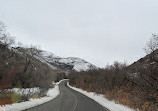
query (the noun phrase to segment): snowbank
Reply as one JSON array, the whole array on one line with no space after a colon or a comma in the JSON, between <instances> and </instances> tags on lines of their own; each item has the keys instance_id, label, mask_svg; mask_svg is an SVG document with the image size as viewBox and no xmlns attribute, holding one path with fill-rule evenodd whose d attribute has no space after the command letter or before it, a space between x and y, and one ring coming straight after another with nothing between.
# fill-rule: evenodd
<instances>
[{"instance_id":1,"label":"snowbank","mask_svg":"<svg viewBox=\"0 0 158 111\"><path fill-rule=\"evenodd\" d=\"M62 82L70 79L64 79L60 80L60 81L55 84L58 85Z\"/></svg>"},{"instance_id":2,"label":"snowbank","mask_svg":"<svg viewBox=\"0 0 158 111\"><path fill-rule=\"evenodd\" d=\"M74 90L75 90L81 93L94 100L97 102L111 111L135 111L125 106L118 104L117 105L114 101L110 101L104 98L104 96L100 94L99 95L93 92L87 92L81 89L70 86L68 82L67 84L68 86Z\"/></svg>"},{"instance_id":3,"label":"snowbank","mask_svg":"<svg viewBox=\"0 0 158 111\"><path fill-rule=\"evenodd\" d=\"M0 111L19 111L23 110L36 106L44 103L50 101L58 96L60 92L59 89L59 84L61 81L57 83L56 83L55 87L50 89L49 90L47 93L47 97L45 97L38 99L30 99L30 100L25 102L17 103L10 105L1 106L0 109ZM16 90L18 89L13 89Z\"/></svg>"},{"instance_id":4,"label":"snowbank","mask_svg":"<svg viewBox=\"0 0 158 111\"><path fill-rule=\"evenodd\" d=\"M25 95L32 94L32 95L36 93L39 93L40 92L40 88L38 87L36 88L25 88L27 89L21 88L15 88L7 90L7 91L14 92L20 95Z\"/></svg>"}]
</instances>

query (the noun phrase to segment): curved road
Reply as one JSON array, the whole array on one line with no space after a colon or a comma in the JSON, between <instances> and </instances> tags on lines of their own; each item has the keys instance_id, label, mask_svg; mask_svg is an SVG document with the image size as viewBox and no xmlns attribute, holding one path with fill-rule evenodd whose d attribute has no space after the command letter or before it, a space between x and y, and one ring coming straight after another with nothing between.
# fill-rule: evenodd
<instances>
[{"instance_id":1,"label":"curved road","mask_svg":"<svg viewBox=\"0 0 158 111\"><path fill-rule=\"evenodd\" d=\"M56 98L51 101L35 107L25 110L26 111L109 111L109 110L103 107L99 104L93 100L76 91L73 90L67 86L67 81L62 81L64 82L61 82L59 86L60 90L60 94Z\"/></svg>"}]
</instances>

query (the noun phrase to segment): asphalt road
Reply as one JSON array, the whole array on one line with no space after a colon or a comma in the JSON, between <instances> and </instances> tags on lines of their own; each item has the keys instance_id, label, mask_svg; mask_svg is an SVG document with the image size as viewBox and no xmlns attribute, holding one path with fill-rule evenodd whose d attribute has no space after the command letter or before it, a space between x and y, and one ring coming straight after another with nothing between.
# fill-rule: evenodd
<instances>
[{"instance_id":1,"label":"asphalt road","mask_svg":"<svg viewBox=\"0 0 158 111\"><path fill-rule=\"evenodd\" d=\"M60 90L60 94L56 98L51 101L41 105L25 110L26 111L110 111L108 110L93 100L87 97L80 93L73 90L67 86L67 81L62 81L64 82L61 82L59 86Z\"/></svg>"}]
</instances>

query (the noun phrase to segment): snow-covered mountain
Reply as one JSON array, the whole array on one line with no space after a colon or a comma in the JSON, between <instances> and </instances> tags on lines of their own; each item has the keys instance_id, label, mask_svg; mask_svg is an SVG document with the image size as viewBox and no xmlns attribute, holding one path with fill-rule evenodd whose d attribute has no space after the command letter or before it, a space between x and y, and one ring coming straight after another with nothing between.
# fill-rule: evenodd
<instances>
[{"instance_id":1,"label":"snow-covered mountain","mask_svg":"<svg viewBox=\"0 0 158 111\"><path fill-rule=\"evenodd\" d=\"M38 50L38 51L35 56L35 57L41 61L46 63L50 66L55 69L59 69L68 71L72 70L77 71L84 71L96 68L97 67L92 64L84 60L79 58L73 57L64 58L57 56L54 54L50 52L41 50Z\"/></svg>"}]
</instances>

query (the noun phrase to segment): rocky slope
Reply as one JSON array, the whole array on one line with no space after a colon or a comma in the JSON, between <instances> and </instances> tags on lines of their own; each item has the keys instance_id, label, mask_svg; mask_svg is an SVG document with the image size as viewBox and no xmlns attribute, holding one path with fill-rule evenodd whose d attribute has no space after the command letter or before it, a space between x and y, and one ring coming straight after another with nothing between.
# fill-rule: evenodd
<instances>
[{"instance_id":1,"label":"rocky slope","mask_svg":"<svg viewBox=\"0 0 158 111\"><path fill-rule=\"evenodd\" d=\"M38 50L35 56L35 57L43 62L47 63L50 66L54 69L60 69L66 71L84 71L96 68L97 67L92 64L84 60L79 58L73 57L64 58L57 56L54 54L53 53L41 50Z\"/></svg>"}]
</instances>

